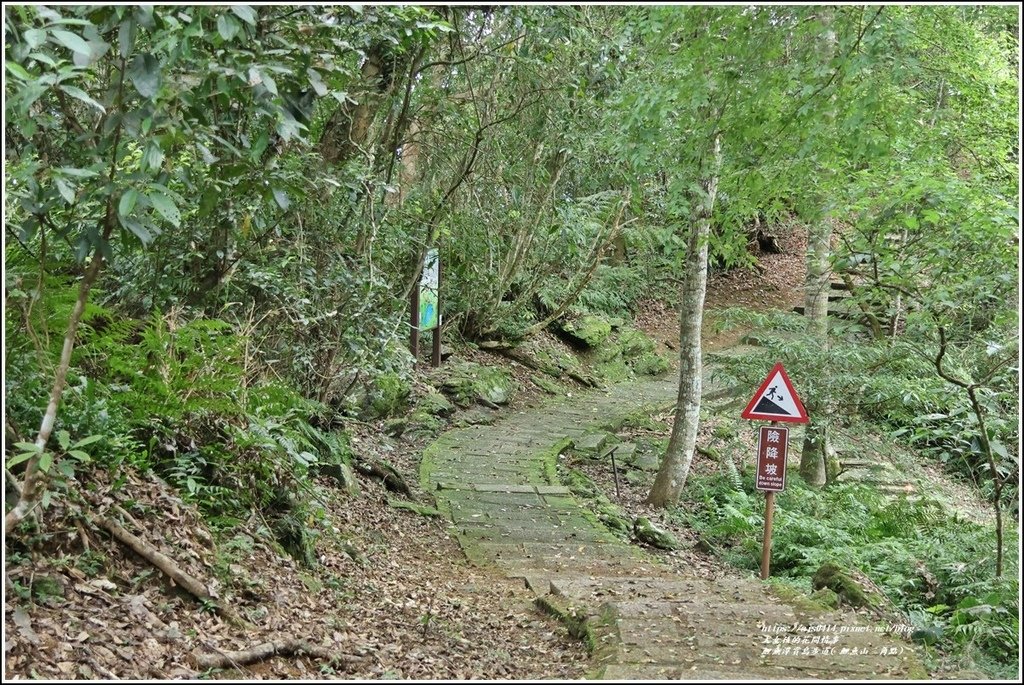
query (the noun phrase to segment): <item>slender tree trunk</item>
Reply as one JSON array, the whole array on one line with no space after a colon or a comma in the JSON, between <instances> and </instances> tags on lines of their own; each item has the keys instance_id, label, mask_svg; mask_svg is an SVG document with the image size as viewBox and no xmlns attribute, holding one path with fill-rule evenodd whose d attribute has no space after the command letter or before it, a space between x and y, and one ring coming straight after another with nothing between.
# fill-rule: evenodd
<instances>
[{"instance_id":1,"label":"slender tree trunk","mask_svg":"<svg viewBox=\"0 0 1024 685\"><path fill-rule=\"evenodd\" d=\"M91 288L95 282L102 266L103 259L98 250L93 254L93 260L87 269L79 287L79 292L68 321L61 354L47 406L35 442L37 454L28 461L23 479L21 495L15 507L5 515L4 534L5 538L39 503L45 490L46 471L40 468L41 459L54 427L59 403L65 386L78 326L85 308Z\"/></svg>"},{"instance_id":2,"label":"slender tree trunk","mask_svg":"<svg viewBox=\"0 0 1024 685\"><path fill-rule=\"evenodd\" d=\"M672 432L668 447L647 500L649 504L662 508L677 502L688 476L696 442L702 391L702 365L701 342L702 319L708 273L708 239L710 232L711 216L717 194L718 178L722 160L720 138L717 134L714 141L712 166L701 185L705 193L697 217L696 226L691 230L680 300L680 368L679 389Z\"/></svg>"},{"instance_id":3,"label":"slender tree trunk","mask_svg":"<svg viewBox=\"0 0 1024 685\"><path fill-rule=\"evenodd\" d=\"M805 313L808 333L819 339L826 350L828 343L828 300L831 279L830 260L832 224L828 218L823 217L809 227L806 258L805 297ZM812 422L806 427L800 462L800 474L808 484L817 487L823 486L827 481L826 461L830 458L831 448L827 425L824 419L824 407L820 407L810 418ZM831 29L832 9L822 9L822 21L826 29L822 49L829 60L834 55L837 43L835 33Z\"/></svg>"}]
</instances>

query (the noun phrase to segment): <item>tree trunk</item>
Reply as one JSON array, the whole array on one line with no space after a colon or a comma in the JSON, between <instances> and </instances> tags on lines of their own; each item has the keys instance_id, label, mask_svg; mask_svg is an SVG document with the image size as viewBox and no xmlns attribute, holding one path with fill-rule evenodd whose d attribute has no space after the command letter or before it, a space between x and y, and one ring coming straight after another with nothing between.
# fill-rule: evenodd
<instances>
[{"instance_id":1,"label":"tree trunk","mask_svg":"<svg viewBox=\"0 0 1024 685\"><path fill-rule=\"evenodd\" d=\"M11 532L40 502L45 491L46 470L39 467L54 427L59 403L65 386L78 326L88 300L89 293L102 267L103 259L98 249L93 255L93 260L87 269L79 287L79 292L68 321L61 354L47 406L35 442L37 454L28 461L23 479L21 495L16 505L5 517L4 533L5 539Z\"/></svg>"},{"instance_id":2,"label":"tree trunk","mask_svg":"<svg viewBox=\"0 0 1024 685\"><path fill-rule=\"evenodd\" d=\"M708 269L708 239L710 232L711 216L717 192L719 173L722 159L720 137L716 135L714 142L712 167L700 184L705 192L698 212L696 225L691 232L680 299L680 377L673 429L668 447L647 500L649 504L662 508L677 502L687 479L695 448L701 403L702 379L701 330Z\"/></svg>"},{"instance_id":3,"label":"tree trunk","mask_svg":"<svg viewBox=\"0 0 1024 685\"><path fill-rule=\"evenodd\" d=\"M355 95L357 102L346 102L340 105L326 125L319 141L319 149L325 161L332 165L341 165L357 151L362 149L367 141L370 125L374 117L380 96L388 87L382 75L385 47L377 41L367 50L366 59L361 70L363 83Z\"/></svg>"},{"instance_id":4,"label":"tree trunk","mask_svg":"<svg viewBox=\"0 0 1024 685\"><path fill-rule=\"evenodd\" d=\"M810 335L819 339L826 350L828 345L827 331L828 299L830 291L830 249L833 229L831 221L827 217L823 217L809 228L807 241L804 313L807 319L807 330ZM825 411L818 411L806 428L800 463L800 473L810 486L819 487L825 484L827 479L826 462L830 445L827 426L823 424ZM831 28L832 11L826 8L822 13L822 21L826 29L822 53L830 60L836 49L836 37Z\"/></svg>"},{"instance_id":5,"label":"tree trunk","mask_svg":"<svg viewBox=\"0 0 1024 685\"><path fill-rule=\"evenodd\" d=\"M806 260L807 270L805 281L805 313L808 333L824 340L827 333L828 298L830 289L830 246L832 234L832 225L830 221L824 220L812 225L809 231Z\"/></svg>"},{"instance_id":6,"label":"tree trunk","mask_svg":"<svg viewBox=\"0 0 1024 685\"><path fill-rule=\"evenodd\" d=\"M827 460L831 457L831 443L828 428L820 423L812 423L806 426L799 470L801 476L807 484L816 487L824 486L828 480Z\"/></svg>"}]
</instances>

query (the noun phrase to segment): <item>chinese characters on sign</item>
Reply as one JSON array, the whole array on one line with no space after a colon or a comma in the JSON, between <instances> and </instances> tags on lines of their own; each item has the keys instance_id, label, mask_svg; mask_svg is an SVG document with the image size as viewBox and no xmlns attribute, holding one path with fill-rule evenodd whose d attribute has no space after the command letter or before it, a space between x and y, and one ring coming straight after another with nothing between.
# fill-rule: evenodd
<instances>
[{"instance_id":1,"label":"chinese characters on sign","mask_svg":"<svg viewBox=\"0 0 1024 685\"><path fill-rule=\"evenodd\" d=\"M785 481L786 461L788 442L788 428L776 426L761 426L759 434L757 457L757 466L756 489L762 491L780 492L785 489Z\"/></svg>"}]
</instances>

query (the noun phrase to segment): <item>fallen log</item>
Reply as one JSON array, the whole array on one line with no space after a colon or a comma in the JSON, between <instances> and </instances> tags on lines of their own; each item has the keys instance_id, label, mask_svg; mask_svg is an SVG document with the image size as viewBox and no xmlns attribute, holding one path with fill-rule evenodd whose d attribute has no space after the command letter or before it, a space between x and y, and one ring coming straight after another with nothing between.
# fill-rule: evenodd
<instances>
[{"instance_id":1,"label":"fallen log","mask_svg":"<svg viewBox=\"0 0 1024 685\"><path fill-rule=\"evenodd\" d=\"M94 516L93 521L124 545L149 562L168 577L177 585L199 600L212 606L223 618L236 625L246 625L244 621L232 610L214 598L200 581L182 570L175 562L148 543L125 529L117 521L105 516Z\"/></svg>"},{"instance_id":2,"label":"fallen log","mask_svg":"<svg viewBox=\"0 0 1024 685\"><path fill-rule=\"evenodd\" d=\"M318 660L336 664L360 662L360 658L333 652L326 648L310 644L306 640L292 638L276 640L260 644L248 649L235 651L221 651L209 654L192 654L196 669L203 670L218 668L229 668L252 664L276 656L299 656L306 655Z\"/></svg>"}]
</instances>

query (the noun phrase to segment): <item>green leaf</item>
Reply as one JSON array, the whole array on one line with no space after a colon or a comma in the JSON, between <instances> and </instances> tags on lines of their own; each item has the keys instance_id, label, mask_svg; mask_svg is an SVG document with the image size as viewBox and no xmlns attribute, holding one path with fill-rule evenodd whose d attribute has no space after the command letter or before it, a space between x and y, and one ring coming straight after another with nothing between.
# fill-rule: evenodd
<instances>
[{"instance_id":1,"label":"green leaf","mask_svg":"<svg viewBox=\"0 0 1024 685\"><path fill-rule=\"evenodd\" d=\"M69 204L74 204L75 200L75 194L72 188L62 179L56 176L53 180L61 197Z\"/></svg>"},{"instance_id":2,"label":"green leaf","mask_svg":"<svg viewBox=\"0 0 1024 685\"><path fill-rule=\"evenodd\" d=\"M43 473L47 473L52 465L54 456L52 452L44 452L40 457L38 469Z\"/></svg>"},{"instance_id":3,"label":"green leaf","mask_svg":"<svg viewBox=\"0 0 1024 685\"><path fill-rule=\"evenodd\" d=\"M80 448L90 444L96 443L105 437L101 435L91 435L76 442L72 447L76 448Z\"/></svg>"},{"instance_id":4,"label":"green leaf","mask_svg":"<svg viewBox=\"0 0 1024 685\"><path fill-rule=\"evenodd\" d=\"M309 69L307 72L307 76L310 84L318 96L323 96L327 94L328 90L319 73L313 69Z\"/></svg>"},{"instance_id":5,"label":"green leaf","mask_svg":"<svg viewBox=\"0 0 1024 685\"><path fill-rule=\"evenodd\" d=\"M63 460L57 463L57 469L65 478L70 479L74 478L75 471L74 466L69 460Z\"/></svg>"},{"instance_id":6,"label":"green leaf","mask_svg":"<svg viewBox=\"0 0 1024 685\"><path fill-rule=\"evenodd\" d=\"M121 23L118 34L119 53L122 58L126 58L130 54L135 41L137 29L137 25L133 17L129 17Z\"/></svg>"},{"instance_id":7,"label":"green leaf","mask_svg":"<svg viewBox=\"0 0 1024 685\"><path fill-rule=\"evenodd\" d=\"M217 27L219 35L226 41L230 41L237 35L242 26L234 18L227 14L221 14L217 20Z\"/></svg>"},{"instance_id":8,"label":"green leaf","mask_svg":"<svg viewBox=\"0 0 1024 685\"><path fill-rule=\"evenodd\" d=\"M47 37L46 31L41 29L28 29L23 34L23 38L30 49L34 49L45 42Z\"/></svg>"},{"instance_id":9,"label":"green leaf","mask_svg":"<svg viewBox=\"0 0 1024 685\"><path fill-rule=\"evenodd\" d=\"M154 192L147 195L153 206L161 216L176 227L180 227L180 213L172 199L168 195L158 192Z\"/></svg>"},{"instance_id":10,"label":"green leaf","mask_svg":"<svg viewBox=\"0 0 1024 685\"><path fill-rule=\"evenodd\" d=\"M32 79L32 75L23 67L15 62L9 61L5 61L5 67L14 76L24 81L28 81Z\"/></svg>"},{"instance_id":11,"label":"green leaf","mask_svg":"<svg viewBox=\"0 0 1024 685\"><path fill-rule=\"evenodd\" d=\"M67 430L58 430L56 434L57 441L61 448L66 450L70 444L70 435Z\"/></svg>"},{"instance_id":12,"label":"green leaf","mask_svg":"<svg viewBox=\"0 0 1024 685\"><path fill-rule=\"evenodd\" d=\"M42 450L35 443L23 442L15 442L15 446L24 451L34 453L40 452Z\"/></svg>"},{"instance_id":13,"label":"green leaf","mask_svg":"<svg viewBox=\"0 0 1024 685\"><path fill-rule=\"evenodd\" d=\"M128 75L139 94L146 98L151 99L156 95L159 89L160 77L160 69L158 60L152 55L148 53L143 53L135 56L130 64Z\"/></svg>"},{"instance_id":14,"label":"green leaf","mask_svg":"<svg viewBox=\"0 0 1024 685\"><path fill-rule=\"evenodd\" d=\"M287 210L290 205L290 201L287 194L284 190L278 189L273 189L273 195L275 200L281 209Z\"/></svg>"},{"instance_id":15,"label":"green leaf","mask_svg":"<svg viewBox=\"0 0 1024 685\"><path fill-rule=\"evenodd\" d=\"M255 10L251 7L247 5L234 5L230 7L234 14L251 26L255 26L257 17Z\"/></svg>"},{"instance_id":16,"label":"green leaf","mask_svg":"<svg viewBox=\"0 0 1024 685\"><path fill-rule=\"evenodd\" d=\"M91 56L92 50L89 44L79 36L71 32L64 30L53 30L52 35L62 44L74 52L87 57Z\"/></svg>"},{"instance_id":17,"label":"green leaf","mask_svg":"<svg viewBox=\"0 0 1024 685\"><path fill-rule=\"evenodd\" d=\"M991 451L999 456L1003 459L1007 459L1008 455L1007 448L1001 442L995 441L990 441L990 445Z\"/></svg>"},{"instance_id":18,"label":"green leaf","mask_svg":"<svg viewBox=\"0 0 1024 685\"><path fill-rule=\"evenodd\" d=\"M67 176L82 178L89 178L97 175L96 171L89 169L66 167L60 167L56 170Z\"/></svg>"},{"instance_id":19,"label":"green leaf","mask_svg":"<svg viewBox=\"0 0 1024 685\"><path fill-rule=\"evenodd\" d=\"M27 461L38 454L36 452L23 452L11 457L6 463L7 468L11 468L19 464Z\"/></svg>"},{"instance_id":20,"label":"green leaf","mask_svg":"<svg viewBox=\"0 0 1024 685\"><path fill-rule=\"evenodd\" d=\"M250 156L253 161L259 160L269 144L269 137L267 132L263 132L252 145Z\"/></svg>"},{"instance_id":21,"label":"green leaf","mask_svg":"<svg viewBox=\"0 0 1024 685\"><path fill-rule=\"evenodd\" d=\"M129 189L122 194L118 206L118 211L120 215L126 217L130 216L136 205L139 195L138 191L134 189Z\"/></svg>"},{"instance_id":22,"label":"green leaf","mask_svg":"<svg viewBox=\"0 0 1024 685\"><path fill-rule=\"evenodd\" d=\"M92 460L91 456L87 453L83 451L79 450L68 450L68 455L81 462L86 463L90 462Z\"/></svg>"},{"instance_id":23,"label":"green leaf","mask_svg":"<svg viewBox=\"0 0 1024 685\"><path fill-rule=\"evenodd\" d=\"M154 172L158 171L161 167L164 157L162 149L158 142L151 140L147 145L141 161L141 166L144 171Z\"/></svg>"},{"instance_id":24,"label":"green leaf","mask_svg":"<svg viewBox=\"0 0 1024 685\"><path fill-rule=\"evenodd\" d=\"M152 243L153 237L149 230L139 221L135 219L118 215L119 221L123 227L132 233L141 241L144 246Z\"/></svg>"},{"instance_id":25,"label":"green leaf","mask_svg":"<svg viewBox=\"0 0 1024 685\"><path fill-rule=\"evenodd\" d=\"M105 113L105 108L99 103L82 90L76 87L68 85L60 85L59 88L67 94L98 109L101 113Z\"/></svg>"}]
</instances>

